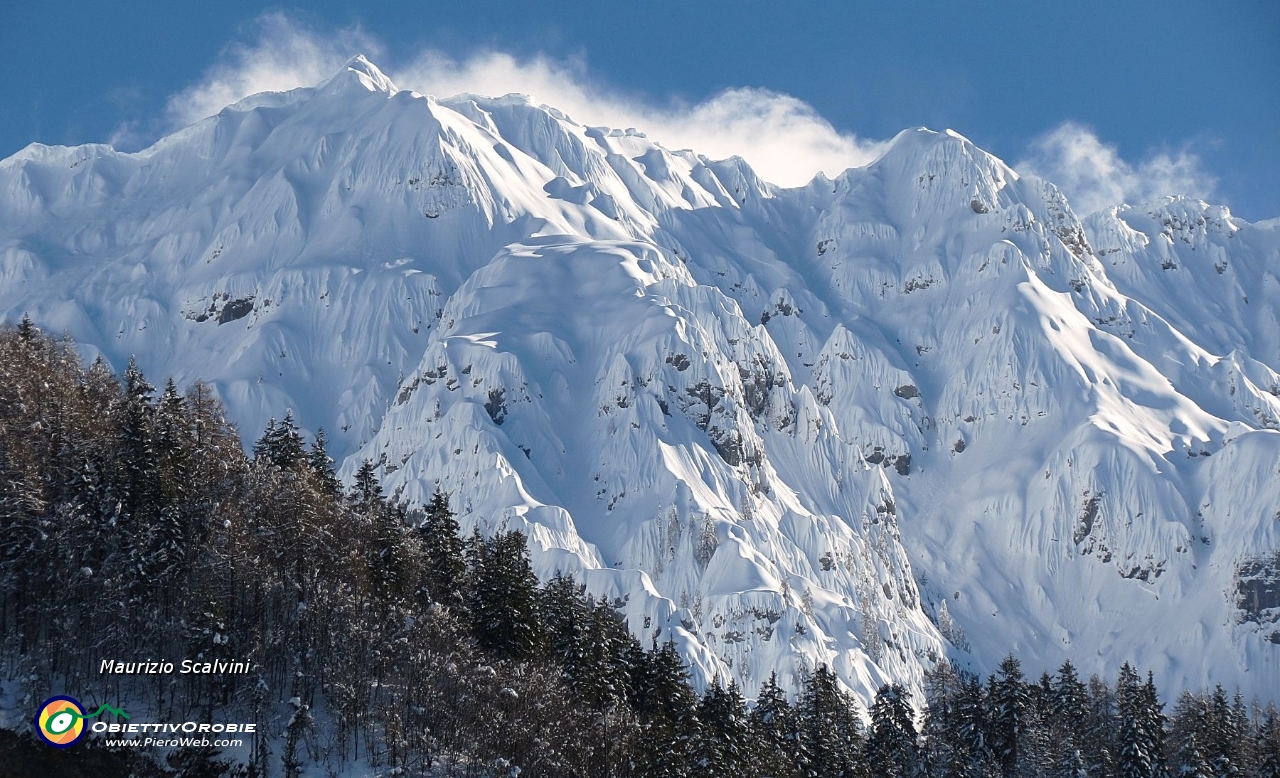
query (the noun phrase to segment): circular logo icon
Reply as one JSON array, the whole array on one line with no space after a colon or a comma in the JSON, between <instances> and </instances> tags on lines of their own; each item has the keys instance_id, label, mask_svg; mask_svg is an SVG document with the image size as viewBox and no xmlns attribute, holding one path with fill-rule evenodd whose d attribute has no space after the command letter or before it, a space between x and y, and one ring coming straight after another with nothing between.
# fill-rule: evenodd
<instances>
[{"instance_id":1,"label":"circular logo icon","mask_svg":"<svg viewBox=\"0 0 1280 778\"><path fill-rule=\"evenodd\" d=\"M43 703L33 722L39 735L48 745L58 748L66 748L77 742L84 734L85 729L84 718L84 711L79 701L67 696L56 696L48 699Z\"/></svg>"}]
</instances>

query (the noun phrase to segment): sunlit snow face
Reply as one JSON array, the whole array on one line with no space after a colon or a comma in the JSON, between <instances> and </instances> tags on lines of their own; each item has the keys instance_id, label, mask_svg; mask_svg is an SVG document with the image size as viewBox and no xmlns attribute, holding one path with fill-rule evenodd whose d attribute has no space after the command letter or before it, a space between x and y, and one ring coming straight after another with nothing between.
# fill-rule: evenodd
<instances>
[{"instance_id":1,"label":"sunlit snow face","mask_svg":"<svg viewBox=\"0 0 1280 778\"><path fill-rule=\"evenodd\" d=\"M329 429L348 478L364 459L379 463L387 490L425 504L436 487L460 496L462 529L521 528L530 538L538 573L571 572L625 607L640 637L677 634L698 678L733 675L744 685L826 662L868 695L885 676L918 683L931 658L968 645L977 665L1018 645L1034 645L1056 657L1106 638L1117 660L1154 664L1162 652L1229 657L1230 634L1208 631L1198 643L1143 643L1160 625L1204 618L1219 607L1241 549L1277 546L1266 482L1276 347L1276 293L1265 277L1276 238L1184 200L1080 223L1064 200L953 134L906 131L875 164L792 191L765 185L746 163L668 151L640 133L585 127L521 98L434 100L390 90L369 72L230 110L137 156L97 148L32 148L0 175L0 239L0 312L36 311L54 331L71 330L120 366L136 353L154 374L211 379L247 438L291 408L302 425ZM949 596L946 635L934 625L941 593ZM1114 622L1143 625L1110 635Z\"/></svg>"}]
</instances>

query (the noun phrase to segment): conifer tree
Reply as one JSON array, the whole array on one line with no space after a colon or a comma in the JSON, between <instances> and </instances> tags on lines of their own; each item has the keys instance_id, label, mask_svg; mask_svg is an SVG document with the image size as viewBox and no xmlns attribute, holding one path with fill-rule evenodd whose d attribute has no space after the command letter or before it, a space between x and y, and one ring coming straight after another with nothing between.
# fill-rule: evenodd
<instances>
[{"instance_id":1,"label":"conifer tree","mask_svg":"<svg viewBox=\"0 0 1280 778\"><path fill-rule=\"evenodd\" d=\"M908 691L896 683L882 685L876 693L871 712L872 729L867 744L867 762L873 774L890 778L906 778L916 773L918 761L918 740Z\"/></svg>"},{"instance_id":2,"label":"conifer tree","mask_svg":"<svg viewBox=\"0 0 1280 778\"><path fill-rule=\"evenodd\" d=\"M1166 731L1167 719L1163 712L1163 705L1159 699L1152 672L1148 671L1147 678L1138 695L1139 728L1151 755L1151 775L1155 778L1161 778L1167 774L1166 754Z\"/></svg>"},{"instance_id":3,"label":"conifer tree","mask_svg":"<svg viewBox=\"0 0 1280 778\"><path fill-rule=\"evenodd\" d=\"M1052 724L1055 716L1053 682L1048 672L1043 672L1038 683L1028 685L1029 706L1026 724L1020 745L1020 774L1048 775L1054 768L1061 744L1055 740L1052 730Z\"/></svg>"},{"instance_id":4,"label":"conifer tree","mask_svg":"<svg viewBox=\"0 0 1280 778\"><path fill-rule=\"evenodd\" d=\"M799 707L799 724L803 774L809 776L838 776L842 778L868 775L863 757L864 739L854 701L840 688L838 678L824 665L820 665L806 680Z\"/></svg>"},{"instance_id":5,"label":"conifer tree","mask_svg":"<svg viewBox=\"0 0 1280 778\"><path fill-rule=\"evenodd\" d=\"M26 345L32 344L40 332L36 327L27 313L24 314L17 329L18 340L23 344Z\"/></svg>"},{"instance_id":6,"label":"conifer tree","mask_svg":"<svg viewBox=\"0 0 1280 778\"><path fill-rule=\"evenodd\" d=\"M323 428L319 428L314 437L307 459L322 491L328 496L335 499L341 495L341 486L333 466L333 461L327 452L328 438Z\"/></svg>"},{"instance_id":7,"label":"conifer tree","mask_svg":"<svg viewBox=\"0 0 1280 778\"><path fill-rule=\"evenodd\" d=\"M670 777L690 775L694 768L694 745L699 729L696 714L697 698L688 683L688 672L672 641L668 641L660 646L654 645L642 667L637 685L639 709L642 725L636 746L632 768L637 775Z\"/></svg>"},{"instance_id":8,"label":"conifer tree","mask_svg":"<svg viewBox=\"0 0 1280 778\"><path fill-rule=\"evenodd\" d=\"M292 411L288 411L282 421L278 422L272 417L253 451L255 460L263 460L279 468L291 468L308 460L304 449L302 436L293 418Z\"/></svg>"},{"instance_id":9,"label":"conifer tree","mask_svg":"<svg viewBox=\"0 0 1280 778\"><path fill-rule=\"evenodd\" d=\"M369 571L375 594L385 605L397 605L406 600L410 592L415 566L409 546L409 536L406 524L406 512L403 506L391 504L380 498L364 507L370 525L372 540L369 557Z\"/></svg>"},{"instance_id":10,"label":"conifer tree","mask_svg":"<svg viewBox=\"0 0 1280 778\"><path fill-rule=\"evenodd\" d=\"M587 633L585 644L590 657L580 668L573 687L585 702L600 710L610 710L620 706L627 699L628 654L633 646L638 648L639 644L629 631L624 620L615 608L605 601L594 602L588 597L587 604L589 609Z\"/></svg>"},{"instance_id":11,"label":"conifer tree","mask_svg":"<svg viewBox=\"0 0 1280 778\"><path fill-rule=\"evenodd\" d=\"M1108 777L1114 775L1116 747L1116 734L1118 727L1115 695L1107 682L1095 675L1091 677L1088 686L1089 711L1084 738L1084 755L1090 775Z\"/></svg>"},{"instance_id":12,"label":"conifer tree","mask_svg":"<svg viewBox=\"0 0 1280 778\"><path fill-rule=\"evenodd\" d=\"M1065 753L1057 757L1050 775L1054 778L1091 778L1083 754L1079 748L1072 747Z\"/></svg>"},{"instance_id":13,"label":"conifer tree","mask_svg":"<svg viewBox=\"0 0 1280 778\"><path fill-rule=\"evenodd\" d=\"M194 541L194 518L186 511L190 474L189 462L192 448L188 427L187 403L169 378L154 411L154 445L156 464L157 511L145 535L145 565L148 579L163 589L181 576L190 544Z\"/></svg>"},{"instance_id":14,"label":"conifer tree","mask_svg":"<svg viewBox=\"0 0 1280 778\"><path fill-rule=\"evenodd\" d=\"M119 586L123 595L122 621L117 623L117 629L134 632L140 629L139 621L147 610L148 601L157 591L151 579L153 561L152 550L155 540L153 533L163 515L163 501L155 440L155 410L152 404L154 388L146 379L135 360L131 357L124 375L124 394L118 414L118 456L119 477L116 488L119 510L118 524L122 543L121 558L112 565L119 571Z\"/></svg>"},{"instance_id":15,"label":"conifer tree","mask_svg":"<svg viewBox=\"0 0 1280 778\"><path fill-rule=\"evenodd\" d=\"M1178 778L1215 778L1214 772L1198 743L1194 732L1190 732L1177 755L1174 764L1174 775Z\"/></svg>"},{"instance_id":16,"label":"conifer tree","mask_svg":"<svg viewBox=\"0 0 1280 778\"><path fill-rule=\"evenodd\" d=\"M1148 778L1152 775L1153 767L1151 744L1148 740L1143 721L1142 696L1139 677L1127 662L1122 665L1117 682L1116 691L1120 724L1119 731L1119 752L1117 756L1117 778Z\"/></svg>"},{"instance_id":17,"label":"conifer tree","mask_svg":"<svg viewBox=\"0 0 1280 778\"><path fill-rule=\"evenodd\" d=\"M759 767L760 774L774 778L790 778L798 774L797 765L800 745L796 712L777 682L776 673L771 673L769 679L762 685L757 700L748 717L755 762Z\"/></svg>"},{"instance_id":18,"label":"conifer tree","mask_svg":"<svg viewBox=\"0 0 1280 778\"><path fill-rule=\"evenodd\" d=\"M972 776L985 776L995 774L999 768L988 738L990 728L988 694L980 679L975 674L963 674L955 708L957 720L955 725L957 756L957 775Z\"/></svg>"},{"instance_id":19,"label":"conifer tree","mask_svg":"<svg viewBox=\"0 0 1280 778\"><path fill-rule=\"evenodd\" d=\"M1066 660L1058 670L1053 683L1050 699L1050 714L1048 718L1048 732L1053 744L1053 763L1058 774L1069 774L1076 772L1076 767L1083 759L1082 750L1085 725L1088 721L1089 707L1088 692L1070 660Z\"/></svg>"},{"instance_id":20,"label":"conifer tree","mask_svg":"<svg viewBox=\"0 0 1280 778\"><path fill-rule=\"evenodd\" d=\"M351 499L358 505L370 505L383 499L383 492L375 465L370 460L364 459L361 464L355 476Z\"/></svg>"},{"instance_id":21,"label":"conifer tree","mask_svg":"<svg viewBox=\"0 0 1280 778\"><path fill-rule=\"evenodd\" d=\"M940 774L959 774L961 764L957 730L958 719L957 704L960 685L960 679L950 662L944 660L927 669L924 676L925 714L921 730L922 740L921 760L926 764L934 767L934 771Z\"/></svg>"},{"instance_id":22,"label":"conifer tree","mask_svg":"<svg viewBox=\"0 0 1280 778\"><path fill-rule=\"evenodd\" d=\"M1212 768L1217 775L1230 776L1239 774L1240 770L1238 751L1242 734L1237 727L1230 702L1223 687L1219 683L1214 689L1210 696L1203 729L1204 747Z\"/></svg>"},{"instance_id":23,"label":"conifer tree","mask_svg":"<svg viewBox=\"0 0 1280 778\"><path fill-rule=\"evenodd\" d=\"M540 595L539 611L547 638L545 645L550 655L558 664L564 681L576 692L580 692L580 685L588 676L590 663L594 659L589 641L590 607L582 595L581 589L571 576L558 573L544 585Z\"/></svg>"},{"instance_id":24,"label":"conifer tree","mask_svg":"<svg viewBox=\"0 0 1280 778\"><path fill-rule=\"evenodd\" d=\"M424 556L423 584L427 594L432 601L454 609L461 609L466 602L465 591L466 562L459 527L450 508L447 496L437 488L425 511L425 518L419 532L423 544Z\"/></svg>"},{"instance_id":25,"label":"conifer tree","mask_svg":"<svg viewBox=\"0 0 1280 778\"><path fill-rule=\"evenodd\" d=\"M1011 654L1000 663L997 674L989 682L989 724L992 750L1005 778L1016 778L1020 764L1020 746L1024 733L1029 706L1029 696L1019 660Z\"/></svg>"},{"instance_id":26,"label":"conifer tree","mask_svg":"<svg viewBox=\"0 0 1280 778\"><path fill-rule=\"evenodd\" d=\"M492 538L482 539L477 535L472 543L470 610L474 634L480 646L498 657L517 660L530 658L539 650L541 632L537 607L537 580L530 567L525 536L518 531L497 532Z\"/></svg>"},{"instance_id":27,"label":"conifer tree","mask_svg":"<svg viewBox=\"0 0 1280 778\"><path fill-rule=\"evenodd\" d=\"M1255 723L1254 746L1256 764L1255 771L1257 778L1280 778L1280 717L1274 705L1270 704L1264 714L1260 715Z\"/></svg>"},{"instance_id":28,"label":"conifer tree","mask_svg":"<svg viewBox=\"0 0 1280 778\"><path fill-rule=\"evenodd\" d=\"M138 367L135 359L131 357L125 373L123 407L118 415L120 464L122 468L122 508L136 525L149 523L159 513L160 501L154 434L154 414L151 402L154 389Z\"/></svg>"},{"instance_id":29,"label":"conifer tree","mask_svg":"<svg viewBox=\"0 0 1280 778\"><path fill-rule=\"evenodd\" d=\"M710 686L698 705L696 716L699 726L693 757L693 775L712 777L730 775L745 775L748 770L748 728L745 701L736 684L731 680L727 687L717 681Z\"/></svg>"}]
</instances>

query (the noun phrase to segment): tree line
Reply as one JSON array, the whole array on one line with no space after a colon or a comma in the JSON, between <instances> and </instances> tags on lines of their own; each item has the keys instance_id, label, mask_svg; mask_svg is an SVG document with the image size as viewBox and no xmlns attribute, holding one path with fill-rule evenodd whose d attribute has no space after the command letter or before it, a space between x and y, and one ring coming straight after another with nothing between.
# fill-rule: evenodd
<instances>
[{"instance_id":1,"label":"tree line","mask_svg":"<svg viewBox=\"0 0 1280 778\"><path fill-rule=\"evenodd\" d=\"M1280 777L1280 722L1273 706L1262 708L1222 689L1182 695L1167 713L1152 680L1126 665L1115 682L1080 678L1069 662L1052 675L1029 681L1012 655L986 680L942 663L928 674L920 706L901 685L885 685L864 712L826 666L812 669L792 699L772 677L748 700L731 679L697 694L673 642L637 642L613 602L593 598L568 574L541 583L533 573L524 536L514 531L461 535L446 495L438 492L426 506L410 506L384 494L372 463L363 463L348 490L337 480L322 431L308 444L291 416L270 423L248 452L208 385L154 387L133 363L118 377L100 359L85 367L70 339L49 337L27 321L0 328L0 664L27 709L63 689L95 707L102 701L147 711L149 720L245 721L259 725L242 753L182 749L162 755L108 752L92 742L58 753L13 733L0 735L0 757L9 769L72 775L78 769L162 776L298 776L309 770L367 769L379 775L574 776L951 776ZM251 674L103 676L99 662L174 659L250 661Z\"/></svg>"}]
</instances>

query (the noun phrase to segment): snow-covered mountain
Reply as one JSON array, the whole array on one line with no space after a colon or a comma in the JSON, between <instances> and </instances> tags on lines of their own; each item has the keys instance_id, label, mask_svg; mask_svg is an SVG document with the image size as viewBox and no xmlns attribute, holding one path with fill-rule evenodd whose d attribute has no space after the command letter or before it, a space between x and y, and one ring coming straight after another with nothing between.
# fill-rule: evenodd
<instances>
[{"instance_id":1,"label":"snow-covered mountain","mask_svg":"<svg viewBox=\"0 0 1280 778\"><path fill-rule=\"evenodd\" d=\"M675 638L702 681L731 674L750 693L774 670L789 684L801 668L825 661L865 700L887 678L918 685L924 670L945 655L984 671L1014 650L1034 674L1069 658L1085 671L1114 675L1123 660L1153 669L1166 692L1218 682L1276 699L1280 668L1280 221L1250 225L1220 207L1181 198L1098 213L1081 222L1053 184L1021 175L952 131L905 130L875 163L792 190L768 185L742 161L668 149L638 132L589 127L520 96L432 98L404 91L359 57L318 87L250 97L133 155L102 146L30 147L0 163L0 316L67 331L120 368L132 353L150 374L212 381L248 438L289 407L308 429L327 428L348 476L367 457L405 498L424 501L437 486L452 494L462 525L525 530L540 575L565 570L621 603L637 635Z\"/></svg>"}]
</instances>

